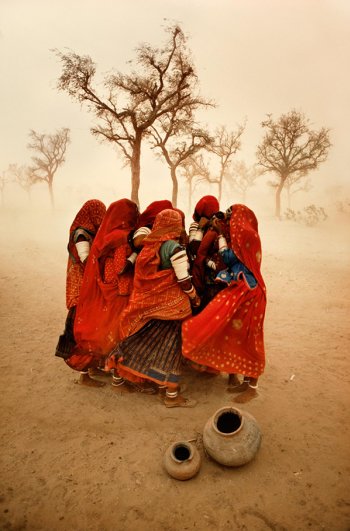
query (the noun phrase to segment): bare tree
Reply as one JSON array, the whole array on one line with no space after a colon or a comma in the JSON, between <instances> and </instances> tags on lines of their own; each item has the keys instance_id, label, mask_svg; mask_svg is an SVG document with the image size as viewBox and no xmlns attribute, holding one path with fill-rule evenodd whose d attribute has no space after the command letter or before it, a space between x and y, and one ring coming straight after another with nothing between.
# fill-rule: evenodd
<instances>
[{"instance_id":1,"label":"bare tree","mask_svg":"<svg viewBox=\"0 0 350 531\"><path fill-rule=\"evenodd\" d=\"M65 91L74 99L82 103L86 103L100 123L91 129L92 133L101 139L116 144L131 169L131 199L139 205L140 166L142 141L149 133L150 127L163 116L176 110L183 111L207 104L201 97L194 93L197 79L191 60L186 50L186 39L182 31L177 25L168 29L169 38L162 50L146 44L138 46L136 64L140 70L127 75L119 72L107 75L104 80L105 95L99 94L93 84L96 67L89 56L80 56L72 52L66 54L55 51L63 65L63 71L58 83L58 89Z\"/></svg>"},{"instance_id":2,"label":"bare tree","mask_svg":"<svg viewBox=\"0 0 350 531\"><path fill-rule=\"evenodd\" d=\"M150 133L152 148L160 150L160 156L163 156L169 168L172 182L172 202L173 206L177 206L178 186L178 180L177 171L179 167L185 165L187 159L191 158L202 149L210 145L211 139L207 131L196 127L191 116L186 118L180 117L176 118L176 109L174 112L163 116L158 122L157 127L151 127Z\"/></svg>"},{"instance_id":3,"label":"bare tree","mask_svg":"<svg viewBox=\"0 0 350 531\"><path fill-rule=\"evenodd\" d=\"M10 182L10 180L8 176L8 171L2 171L0 175L0 184L1 202L2 206L4 206L4 202L5 190L6 185Z\"/></svg>"},{"instance_id":4,"label":"bare tree","mask_svg":"<svg viewBox=\"0 0 350 531\"><path fill-rule=\"evenodd\" d=\"M51 204L54 208L53 181L58 168L65 162L65 155L67 147L70 141L68 128L63 128L52 134L40 134L33 130L31 130L29 135L31 139L27 147L37 153L32 158L33 164L29 167L31 182L45 182L48 184Z\"/></svg>"},{"instance_id":5,"label":"bare tree","mask_svg":"<svg viewBox=\"0 0 350 531\"><path fill-rule=\"evenodd\" d=\"M218 184L218 200L221 201L223 180L227 172L233 156L241 146L241 142L240 138L243 133L245 128L245 124L243 125L239 125L236 131L228 132L225 126L220 127L216 130L213 143L207 147L207 151L208 151L218 157L219 161L219 169L217 175L214 177L210 177L209 182Z\"/></svg>"},{"instance_id":6,"label":"bare tree","mask_svg":"<svg viewBox=\"0 0 350 531\"><path fill-rule=\"evenodd\" d=\"M277 176L275 214L280 220L281 214L281 193L287 181L292 175L305 174L311 170L318 168L319 165L327 159L330 146L329 129L323 127L318 131L314 131L310 129L310 123L303 113L294 110L283 115L277 120L273 120L271 115L267 115L267 120L263 121L262 125L267 131L261 143L257 149L257 154L258 164L262 167L264 172L272 172Z\"/></svg>"},{"instance_id":7,"label":"bare tree","mask_svg":"<svg viewBox=\"0 0 350 531\"><path fill-rule=\"evenodd\" d=\"M254 186L258 177L262 175L262 171L258 169L256 165L250 166L250 167L243 161L236 161L229 166L227 170L226 177L230 182L233 188L237 190L241 195L243 204L246 202L246 196L248 188Z\"/></svg>"},{"instance_id":8,"label":"bare tree","mask_svg":"<svg viewBox=\"0 0 350 531\"><path fill-rule=\"evenodd\" d=\"M182 174L188 184L188 208L189 212L192 212L192 199L195 188L197 183L204 181L210 182L210 171L208 163L206 163L202 153L193 155L185 159L181 166Z\"/></svg>"},{"instance_id":9,"label":"bare tree","mask_svg":"<svg viewBox=\"0 0 350 531\"><path fill-rule=\"evenodd\" d=\"M19 165L14 163L9 165L8 171L12 178L14 182L20 185L20 186L27 194L29 201L31 197L31 189L34 183L32 177L30 168L24 165Z\"/></svg>"}]
</instances>

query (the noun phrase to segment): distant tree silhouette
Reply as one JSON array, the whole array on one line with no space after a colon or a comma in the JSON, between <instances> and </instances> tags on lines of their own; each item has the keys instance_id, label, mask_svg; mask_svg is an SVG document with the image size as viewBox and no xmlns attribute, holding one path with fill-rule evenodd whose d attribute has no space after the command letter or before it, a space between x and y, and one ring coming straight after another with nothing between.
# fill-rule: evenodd
<instances>
[{"instance_id":1,"label":"distant tree silhouette","mask_svg":"<svg viewBox=\"0 0 350 531\"><path fill-rule=\"evenodd\" d=\"M20 185L20 186L27 194L29 201L31 197L31 190L34 183L31 173L31 171L29 167L25 165L19 165L15 163L9 165L8 171L14 182Z\"/></svg>"},{"instance_id":2,"label":"distant tree silhouette","mask_svg":"<svg viewBox=\"0 0 350 531\"><path fill-rule=\"evenodd\" d=\"M267 115L267 120L262 122L262 127L267 131L261 143L257 149L257 159L264 172L273 172L278 180L276 187L275 217L281 218L281 193L288 180L295 176L304 176L311 170L315 169L327 159L330 146L329 129L323 127L318 131L311 130L309 121L303 113L293 110L286 114L282 114L278 120L273 120L272 115Z\"/></svg>"},{"instance_id":3,"label":"distant tree silhouette","mask_svg":"<svg viewBox=\"0 0 350 531\"><path fill-rule=\"evenodd\" d=\"M0 175L0 187L1 201L1 205L4 206L5 199L4 198L5 192L4 194L6 185L10 182L10 180L8 176L8 172L6 171L2 171Z\"/></svg>"},{"instance_id":4,"label":"distant tree silhouette","mask_svg":"<svg viewBox=\"0 0 350 531\"><path fill-rule=\"evenodd\" d=\"M174 113L164 115L158 122L157 127L151 127L150 132L151 142L153 149L160 149L159 155L163 156L169 168L172 182L172 202L173 206L177 206L178 188L178 179L177 172L178 168L186 164L186 161L191 158L202 149L209 146L212 140L207 131L195 127L192 117L186 118L177 118L174 110Z\"/></svg>"},{"instance_id":5,"label":"distant tree silhouette","mask_svg":"<svg viewBox=\"0 0 350 531\"><path fill-rule=\"evenodd\" d=\"M218 190L217 197L219 202L221 201L222 193L223 180L228 170L234 154L240 149L241 143L240 139L245 129L245 125L239 125L236 131L229 132L225 126L217 128L213 137L213 142L207 146L206 150L210 153L216 156L219 160L219 170L215 176L210 175L208 179L209 183L216 183L218 186Z\"/></svg>"},{"instance_id":6,"label":"distant tree silhouette","mask_svg":"<svg viewBox=\"0 0 350 531\"><path fill-rule=\"evenodd\" d=\"M237 190L241 196L242 202L245 203L246 201L247 190L251 187L255 185L257 178L262 175L262 170L258 169L257 165L249 166L243 160L232 163L229 167L226 174L227 180L229 180L233 188Z\"/></svg>"},{"instance_id":7,"label":"distant tree silhouette","mask_svg":"<svg viewBox=\"0 0 350 531\"><path fill-rule=\"evenodd\" d=\"M203 154L198 153L185 159L181 166L181 173L185 180L188 184L188 209L191 214L192 210L192 200L194 191L197 183L204 181L209 182L210 178L210 172L208 164L204 161Z\"/></svg>"},{"instance_id":8,"label":"distant tree silhouette","mask_svg":"<svg viewBox=\"0 0 350 531\"><path fill-rule=\"evenodd\" d=\"M302 172L298 174L296 173L290 175L286 180L284 187L287 193L288 208L291 208L291 202L292 196L301 191L306 192L310 191L312 187L311 182L309 178L307 178L307 173Z\"/></svg>"},{"instance_id":9,"label":"distant tree silhouette","mask_svg":"<svg viewBox=\"0 0 350 531\"><path fill-rule=\"evenodd\" d=\"M107 75L104 80L106 95L100 94L93 84L97 68L89 56L80 56L74 52L64 53L54 50L63 65L63 71L58 83L58 89L65 91L74 99L81 103L86 103L100 124L91 129L92 133L103 140L116 144L131 169L131 199L139 205L140 167L142 140L150 134L150 129L153 125L160 134L167 121L165 116L177 116L182 113L190 112L199 106L210 104L198 95L196 91L197 77L190 57L186 49L186 39L179 26L168 27L169 38L163 48L154 48L147 44L140 45L137 49L136 69L129 74L116 73ZM162 128L157 130L156 121L161 121Z\"/></svg>"},{"instance_id":10,"label":"distant tree silhouette","mask_svg":"<svg viewBox=\"0 0 350 531\"><path fill-rule=\"evenodd\" d=\"M51 203L54 208L53 180L58 169L65 161L65 153L70 140L69 134L70 132L68 128L63 128L52 134L40 134L33 130L31 130L29 135L31 140L26 147L37 153L31 157L33 164L29 167L30 179L34 182L46 182L48 185Z\"/></svg>"}]
</instances>

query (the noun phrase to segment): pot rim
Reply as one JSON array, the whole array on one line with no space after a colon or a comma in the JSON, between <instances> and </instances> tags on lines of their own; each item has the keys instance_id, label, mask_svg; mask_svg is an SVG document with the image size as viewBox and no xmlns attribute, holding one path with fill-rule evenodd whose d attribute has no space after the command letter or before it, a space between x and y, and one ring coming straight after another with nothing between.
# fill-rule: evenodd
<instances>
[{"instance_id":1,"label":"pot rim","mask_svg":"<svg viewBox=\"0 0 350 531\"><path fill-rule=\"evenodd\" d=\"M240 432L243 427L244 423L244 418L241 410L238 409L233 406L225 406L216 411L216 412L213 417L213 427L216 432L220 435L226 437L232 436L232 435L237 433ZM231 432L227 433L222 432L217 429L217 423L218 417L224 413L226 412L232 412L236 414L240 419L240 427L235 430Z\"/></svg>"},{"instance_id":2,"label":"pot rim","mask_svg":"<svg viewBox=\"0 0 350 531\"><path fill-rule=\"evenodd\" d=\"M192 444L187 441L175 441L170 447L170 453L173 460L178 463L184 463L189 461L193 459L194 452ZM174 453L177 448L181 447L182 446L186 447L189 450L190 454L188 458L184 460L177 459Z\"/></svg>"}]
</instances>

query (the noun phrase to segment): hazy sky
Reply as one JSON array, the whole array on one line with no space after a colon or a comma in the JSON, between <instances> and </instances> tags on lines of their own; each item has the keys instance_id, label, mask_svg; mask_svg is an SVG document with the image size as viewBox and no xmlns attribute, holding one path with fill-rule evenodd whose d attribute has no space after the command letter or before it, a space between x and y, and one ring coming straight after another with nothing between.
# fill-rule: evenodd
<instances>
[{"instance_id":1,"label":"hazy sky","mask_svg":"<svg viewBox=\"0 0 350 531\"><path fill-rule=\"evenodd\" d=\"M127 71L127 62L135 57L135 47L144 41L156 46L166 41L164 27L173 22L179 23L186 34L198 73L202 95L215 100L218 107L207 112L204 118L211 128L223 124L233 129L247 117L247 126L237 158L253 163L256 146L262 137L261 122L269 112L275 117L294 108L305 113L314 128L330 127L333 146L328 160L319 171L321 185L349 181L348 159L350 131L350 0L0 0L0 100L2 110L0 124L0 171L4 171L10 163L29 164L30 153L26 148L29 130L50 133L61 127L70 127L72 141L67 152L66 163L56 175L56 194L69 191L78 201L98 196L107 202L130 194L130 172L111 145L101 145L89 132L93 116L55 88L61 67L51 49L56 48L62 51L68 48L80 54L89 55L97 64L97 79L102 80L104 73L113 69ZM170 178L166 165L154 164L146 146L144 151L140 193L141 207L153 199L170 197Z\"/></svg>"}]
</instances>

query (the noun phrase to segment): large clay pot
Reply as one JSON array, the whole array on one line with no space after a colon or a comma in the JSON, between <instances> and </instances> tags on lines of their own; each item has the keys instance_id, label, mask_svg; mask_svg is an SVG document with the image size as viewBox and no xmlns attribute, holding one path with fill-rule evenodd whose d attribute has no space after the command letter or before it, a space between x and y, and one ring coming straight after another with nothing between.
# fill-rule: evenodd
<instances>
[{"instance_id":1,"label":"large clay pot","mask_svg":"<svg viewBox=\"0 0 350 531\"><path fill-rule=\"evenodd\" d=\"M192 443L180 441L174 443L167 448L164 457L164 466L169 475L178 480L186 480L192 478L199 470L201 462L201 458L197 448Z\"/></svg>"},{"instance_id":2,"label":"large clay pot","mask_svg":"<svg viewBox=\"0 0 350 531\"><path fill-rule=\"evenodd\" d=\"M261 434L260 429L254 417L250 414L244 411L228 406L220 409L208 420L204 428L203 435L203 444L208 454L219 463L223 465L235 467L243 465L252 460L260 446L261 440Z\"/></svg>"}]
</instances>

